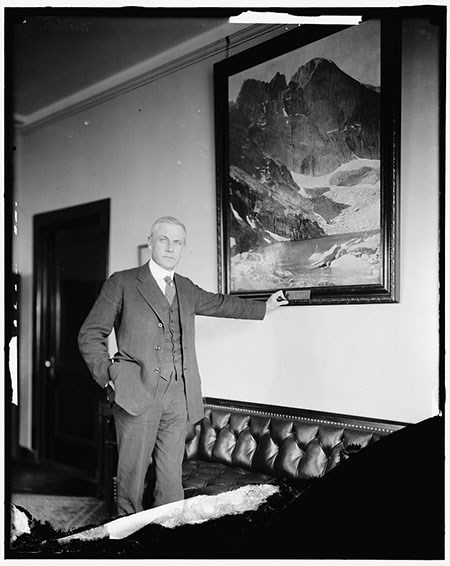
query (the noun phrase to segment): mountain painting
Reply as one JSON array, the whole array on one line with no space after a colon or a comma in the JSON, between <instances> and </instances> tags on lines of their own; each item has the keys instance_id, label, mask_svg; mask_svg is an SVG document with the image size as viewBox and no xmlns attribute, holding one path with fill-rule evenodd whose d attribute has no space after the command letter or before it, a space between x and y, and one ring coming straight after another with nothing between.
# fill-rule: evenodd
<instances>
[{"instance_id":1,"label":"mountain painting","mask_svg":"<svg viewBox=\"0 0 450 566\"><path fill-rule=\"evenodd\" d=\"M230 292L247 292L327 286L379 285L382 271L380 164L380 39L378 22L368 22L363 34L359 25L236 74L229 79L228 110L228 166L227 233Z\"/></svg>"}]
</instances>

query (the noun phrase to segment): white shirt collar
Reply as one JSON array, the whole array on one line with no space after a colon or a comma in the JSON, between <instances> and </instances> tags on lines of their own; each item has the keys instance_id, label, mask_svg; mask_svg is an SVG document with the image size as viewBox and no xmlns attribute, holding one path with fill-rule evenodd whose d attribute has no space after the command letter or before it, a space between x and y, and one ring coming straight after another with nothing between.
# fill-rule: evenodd
<instances>
[{"instance_id":1,"label":"white shirt collar","mask_svg":"<svg viewBox=\"0 0 450 566\"><path fill-rule=\"evenodd\" d=\"M149 267L152 274L156 280L164 280L165 276L170 276L173 280L174 274L174 270L167 270L158 264L151 258L150 257L149 263Z\"/></svg>"}]
</instances>

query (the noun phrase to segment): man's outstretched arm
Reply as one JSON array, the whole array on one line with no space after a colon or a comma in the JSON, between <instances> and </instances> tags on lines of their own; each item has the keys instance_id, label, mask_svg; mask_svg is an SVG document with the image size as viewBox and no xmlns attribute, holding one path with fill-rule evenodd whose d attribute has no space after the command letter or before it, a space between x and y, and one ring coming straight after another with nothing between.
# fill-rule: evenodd
<instances>
[{"instance_id":1,"label":"man's outstretched arm","mask_svg":"<svg viewBox=\"0 0 450 566\"><path fill-rule=\"evenodd\" d=\"M195 313L201 315L217 317L261 320L265 318L266 313L272 311L281 306L289 304L282 291L278 291L272 294L265 302L254 300L244 299L230 295L207 292L194 284L195 296Z\"/></svg>"}]
</instances>

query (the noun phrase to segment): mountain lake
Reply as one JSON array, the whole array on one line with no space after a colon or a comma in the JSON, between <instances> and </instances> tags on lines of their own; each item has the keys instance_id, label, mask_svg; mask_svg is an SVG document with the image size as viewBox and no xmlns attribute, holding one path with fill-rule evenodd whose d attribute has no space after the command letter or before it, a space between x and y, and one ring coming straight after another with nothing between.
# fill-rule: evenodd
<instances>
[{"instance_id":1,"label":"mountain lake","mask_svg":"<svg viewBox=\"0 0 450 566\"><path fill-rule=\"evenodd\" d=\"M363 258L351 253L347 253L343 262L341 257L330 266L313 267L314 263L318 261L322 255L336 245L341 245L355 238L367 239L380 233L379 229L361 232L341 233L307 240L282 242L260 247L252 252L244 253L233 257L231 261L231 275L232 291L269 290L280 288L316 287L326 285L340 286L376 284L380 283L381 264L382 258L377 257L373 254L367 254Z\"/></svg>"}]
</instances>

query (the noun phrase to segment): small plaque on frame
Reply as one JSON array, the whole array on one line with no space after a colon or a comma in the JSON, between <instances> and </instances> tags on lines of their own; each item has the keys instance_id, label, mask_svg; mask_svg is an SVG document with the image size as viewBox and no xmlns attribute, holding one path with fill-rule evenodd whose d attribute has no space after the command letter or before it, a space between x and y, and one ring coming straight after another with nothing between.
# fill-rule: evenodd
<instances>
[{"instance_id":1,"label":"small plaque on frame","mask_svg":"<svg viewBox=\"0 0 450 566\"><path fill-rule=\"evenodd\" d=\"M311 290L292 290L290 291L285 291L285 295L288 301L293 301L310 300Z\"/></svg>"}]
</instances>

